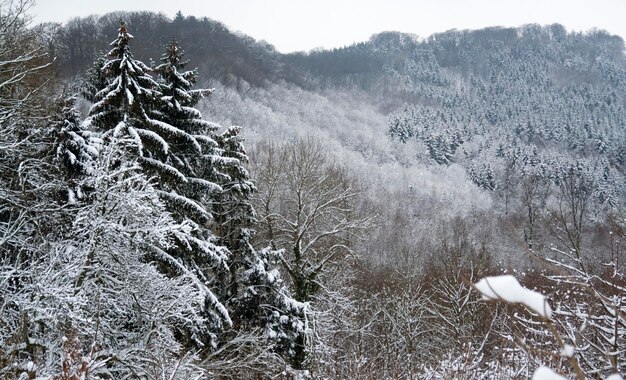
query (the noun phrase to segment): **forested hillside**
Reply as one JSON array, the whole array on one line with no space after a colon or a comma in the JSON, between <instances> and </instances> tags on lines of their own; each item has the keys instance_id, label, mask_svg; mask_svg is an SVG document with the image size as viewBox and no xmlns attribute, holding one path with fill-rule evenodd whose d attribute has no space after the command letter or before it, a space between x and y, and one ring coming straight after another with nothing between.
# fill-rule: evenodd
<instances>
[{"instance_id":1,"label":"forested hillside","mask_svg":"<svg viewBox=\"0 0 626 380\"><path fill-rule=\"evenodd\" d=\"M554 372L579 379L618 376L626 372L626 281L624 270L626 225L626 58L624 40L601 31L569 32L560 24L445 32L426 37L393 32L376 33L370 40L340 49L281 54L268 43L234 32L217 21L178 13L173 19L151 12L123 12L73 19L64 24L28 25L28 1L0 1L0 360L1 379L178 379L225 378L458 379L532 378Z\"/></svg>"}]
</instances>

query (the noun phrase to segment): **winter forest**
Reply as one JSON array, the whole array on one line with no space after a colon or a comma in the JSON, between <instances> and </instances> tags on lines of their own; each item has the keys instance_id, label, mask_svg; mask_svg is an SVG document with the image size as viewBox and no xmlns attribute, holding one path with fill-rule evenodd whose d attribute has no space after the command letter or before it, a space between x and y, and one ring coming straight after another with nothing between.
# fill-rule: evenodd
<instances>
[{"instance_id":1,"label":"winter forest","mask_svg":"<svg viewBox=\"0 0 626 380\"><path fill-rule=\"evenodd\" d=\"M426 37L394 32L375 33L369 40L338 49L282 54L269 43L232 31L217 20L179 13L172 17L150 12L117 12L38 25L31 21L32 0L0 0L0 379L34 380L143 379L621 379L626 370L626 51L623 39L601 30L569 32L561 24L446 31Z\"/></svg>"}]
</instances>

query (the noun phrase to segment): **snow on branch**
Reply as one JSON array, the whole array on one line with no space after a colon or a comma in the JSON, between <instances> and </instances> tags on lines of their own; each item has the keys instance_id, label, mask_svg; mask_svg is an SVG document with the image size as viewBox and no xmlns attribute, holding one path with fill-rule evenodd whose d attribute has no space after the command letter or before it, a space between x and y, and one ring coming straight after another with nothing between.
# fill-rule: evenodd
<instances>
[{"instance_id":1,"label":"snow on branch","mask_svg":"<svg viewBox=\"0 0 626 380\"><path fill-rule=\"evenodd\" d=\"M174 167L168 164L162 162L158 160L146 157L140 157L139 160L142 164L158 172L159 174L168 176L174 178L181 183L185 183L188 182L186 176Z\"/></svg>"},{"instance_id":2,"label":"snow on branch","mask_svg":"<svg viewBox=\"0 0 626 380\"><path fill-rule=\"evenodd\" d=\"M212 193L218 193L223 191L222 187L219 185L215 183L202 178L196 177L189 177L188 180L190 184L196 185L205 189Z\"/></svg>"},{"instance_id":3,"label":"snow on branch","mask_svg":"<svg viewBox=\"0 0 626 380\"><path fill-rule=\"evenodd\" d=\"M169 124L158 120L146 118L150 126L156 129L160 132L180 139L185 141L191 145L197 153L202 151L202 150L196 138L192 136L180 129L173 126Z\"/></svg>"},{"instance_id":4,"label":"snow on branch","mask_svg":"<svg viewBox=\"0 0 626 380\"><path fill-rule=\"evenodd\" d=\"M530 290L524 287L518 282L516 278L510 275L495 276L486 277L474 284L474 288L480 292L485 300L501 300L508 303L517 304L522 304L528 309L538 314L545 319L550 319L552 315L552 311L550 306L544 295L538 292Z\"/></svg>"},{"instance_id":5,"label":"snow on branch","mask_svg":"<svg viewBox=\"0 0 626 380\"><path fill-rule=\"evenodd\" d=\"M211 214L203 207L194 201L186 197L177 194L173 192L169 192L157 190L157 192L165 202L176 205L192 212L198 216L205 221L213 220Z\"/></svg>"},{"instance_id":6,"label":"snow on branch","mask_svg":"<svg viewBox=\"0 0 626 380\"><path fill-rule=\"evenodd\" d=\"M158 134L152 131L140 128L135 128L137 133L142 139L146 139L151 141L155 143L159 148L163 154L169 154L169 146L167 142Z\"/></svg>"}]
</instances>

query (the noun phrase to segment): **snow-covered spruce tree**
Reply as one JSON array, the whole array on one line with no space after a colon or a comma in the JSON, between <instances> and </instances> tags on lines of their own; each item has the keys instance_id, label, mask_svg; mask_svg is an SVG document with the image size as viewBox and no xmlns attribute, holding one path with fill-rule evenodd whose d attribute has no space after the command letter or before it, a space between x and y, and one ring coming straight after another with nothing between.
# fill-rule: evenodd
<instances>
[{"instance_id":1,"label":"snow-covered spruce tree","mask_svg":"<svg viewBox=\"0 0 626 380\"><path fill-rule=\"evenodd\" d=\"M229 298L228 305L233 321L233 327L223 338L222 347L204 361L203 366L213 373L217 373L230 378L276 375L290 368L285 362L289 363L297 370L303 369L296 360L300 342L310 333L308 324L309 312L308 304L294 300L283 281L278 268L284 251L275 251L269 247L259 250L255 249L250 243L254 230L244 229L240 232L237 270L234 274L234 282L237 293Z\"/></svg>"},{"instance_id":2,"label":"snow-covered spruce tree","mask_svg":"<svg viewBox=\"0 0 626 380\"><path fill-rule=\"evenodd\" d=\"M159 177L161 183L187 182L187 178L172 164L171 145L186 145L200 153L201 148L196 138L185 131L157 118L153 117L157 108L161 106L159 86L149 74L150 69L142 62L133 58L129 45L133 36L128 33L126 26L122 23L117 39L110 44L114 47L108 54L108 60L102 64L101 73L104 77L98 78L92 73L92 78L86 86L95 86L105 84L104 88L86 89L87 95L98 89L93 96L94 103L89 112L88 124L103 132L103 138L111 135L117 137L126 135L132 137L137 143L137 154L143 167ZM206 211L194 204L182 202L179 206L190 212L198 214L194 219L206 223L212 218ZM173 193L170 200L182 201Z\"/></svg>"},{"instance_id":3,"label":"snow-covered spruce tree","mask_svg":"<svg viewBox=\"0 0 626 380\"><path fill-rule=\"evenodd\" d=\"M154 102L156 83L148 73L150 69L142 62L134 59L130 50L129 43L133 36L128 33L126 26L122 24L119 29L118 38L111 43L112 49L107 55L108 59L103 62L97 61L90 73L84 92L91 95L94 103L89 112L88 124L97 129L120 136L125 133L134 138L140 145L138 149L143 149L141 137L146 141L148 135L160 143L162 150L167 152L167 145L156 137L149 133L139 134L136 130L134 123L138 127L146 125L147 116L146 111ZM117 129L108 128L114 124ZM91 80L98 76L98 81ZM96 87L103 84L103 88Z\"/></svg>"},{"instance_id":4,"label":"snow-covered spruce tree","mask_svg":"<svg viewBox=\"0 0 626 380\"><path fill-rule=\"evenodd\" d=\"M56 140L54 144L56 158L60 164L60 169L64 175L67 186L62 190L65 194L65 200L70 203L84 197L84 193L91 190L91 186L85 183L85 176L92 175L94 163L98 156L101 143L101 139L92 132L83 128L76 107L76 95L68 95L64 92L58 102L58 108L50 126L52 133Z\"/></svg>"},{"instance_id":5,"label":"snow-covered spruce tree","mask_svg":"<svg viewBox=\"0 0 626 380\"><path fill-rule=\"evenodd\" d=\"M170 154L172 165L187 177L187 186L177 185L178 191L202 204L210 205L213 218L213 229L219 240L219 244L227 247L233 253L239 250L241 231L254 223L254 211L248 199L255 188L243 166L248 160L237 127L230 128L221 134L217 134L220 125L203 120L199 111L195 108L199 100L212 91L205 89L192 89L197 80L197 72L193 70L184 70L188 62L183 59L183 53L175 40L168 44L161 59L162 63L154 70L159 74L161 95L159 99L160 107L152 111L155 117L192 135L201 146L201 154L188 144L170 145ZM229 259L231 273L237 272L235 264L241 260ZM231 277L231 284L236 287L236 283ZM236 288L231 294L237 294Z\"/></svg>"},{"instance_id":6,"label":"snow-covered spruce tree","mask_svg":"<svg viewBox=\"0 0 626 380\"><path fill-rule=\"evenodd\" d=\"M199 100L212 91L205 89L192 89L198 79L196 70L182 71L188 62L183 60L183 54L174 40L166 46L166 50L161 59L162 63L155 70L160 80L158 84L159 94L156 100L156 106L149 110L151 117L176 129L189 137L182 139L167 139L169 146L168 156L165 162L185 177L184 181L174 177L163 178L162 183L174 190L180 195L193 200L204 207L210 212L215 196L222 191L218 183L228 180L228 176L219 171L218 163L221 157L217 144L213 137L220 125L202 119L202 115L195 107Z\"/></svg>"},{"instance_id":7,"label":"snow-covered spruce tree","mask_svg":"<svg viewBox=\"0 0 626 380\"><path fill-rule=\"evenodd\" d=\"M230 272L228 298L237 299L240 295L242 285L241 270L251 269L249 264L256 266L256 252L250 244L250 240L254 233L251 228L256 221L254 209L250 198L256 189L250 178L249 174L244 166L249 160L239 134L241 129L237 127L231 127L222 133L214 136L221 154L218 164L224 174L221 185L222 191L216 194L216 199L213 206L216 228L216 233L221 243L229 248L232 254L229 264Z\"/></svg>"},{"instance_id":8,"label":"snow-covered spruce tree","mask_svg":"<svg viewBox=\"0 0 626 380\"><path fill-rule=\"evenodd\" d=\"M221 242L235 252L242 249L241 245L241 231L252 226L256 221L254 208L251 203L251 197L256 189L245 166L249 161L240 135L241 127L231 127L222 133L214 136L221 154L220 159L217 163L224 175L221 185L222 191L218 193L214 208L214 215L217 227L217 233Z\"/></svg>"},{"instance_id":9,"label":"snow-covered spruce tree","mask_svg":"<svg viewBox=\"0 0 626 380\"><path fill-rule=\"evenodd\" d=\"M234 329L239 337L243 334L253 334L256 329L264 329L273 351L288 357L292 350L291 343L306 330L306 306L292 299L282 281L277 268L281 253L267 248L259 251L252 246L251 241L254 231L250 229L255 222L255 214L250 198L255 188L244 165L249 161L240 136L240 127L232 127L217 135L218 125L202 119L199 111L195 107L200 99L211 90L192 89L197 80L196 70L184 70L187 63L176 41L171 41L161 59L162 63L156 69L160 77L161 96L159 100L162 106L152 112L155 117L194 136L202 147L202 155L188 145L170 145L171 163L189 179L186 187L177 187L179 191L203 204L210 204L214 219L213 224L218 244L229 249L228 266L230 271L222 279L225 286L221 290L235 324Z\"/></svg>"},{"instance_id":10,"label":"snow-covered spruce tree","mask_svg":"<svg viewBox=\"0 0 626 380\"><path fill-rule=\"evenodd\" d=\"M163 106L163 96L160 91L161 87L148 73L150 69L142 62L134 59L128 44L133 37L128 33L126 26L122 23L117 39L111 43L113 47L101 70L107 85L94 94L95 102L91 108L86 123L102 133L105 143L110 139L129 138L136 142L126 153L138 160L144 172L155 178L155 188L168 210L179 223L190 223L193 228L184 233L172 231L176 244L169 246L167 252L177 261L164 260L157 252L154 258L163 272L170 276L179 276L190 270L200 278L204 288L207 316L205 326L197 326L192 330L181 331L181 338L190 344L202 347L216 344L216 332L232 322L222 302L218 300L215 289L224 286L217 282L217 273L227 271L228 250L215 244L210 225L212 217L204 198L191 198L185 190L192 181L204 190L201 194L208 193L207 189L220 188L202 177L193 181L177 168L183 159L175 154L184 146L195 153L197 157L202 157L201 137L197 138L183 130L164 121L155 108Z\"/></svg>"}]
</instances>

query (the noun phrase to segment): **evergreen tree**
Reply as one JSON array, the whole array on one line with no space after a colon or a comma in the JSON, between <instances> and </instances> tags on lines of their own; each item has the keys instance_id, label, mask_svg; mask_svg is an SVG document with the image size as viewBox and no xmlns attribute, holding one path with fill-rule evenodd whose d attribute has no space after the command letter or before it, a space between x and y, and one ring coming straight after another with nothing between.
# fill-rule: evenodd
<instances>
[{"instance_id":1,"label":"evergreen tree","mask_svg":"<svg viewBox=\"0 0 626 380\"><path fill-rule=\"evenodd\" d=\"M225 175L222 190L216 203L220 211L215 214L220 234L227 245L232 245L232 237L237 235L237 231L250 226L255 222L255 213L249 198L256 189L245 166L249 161L240 133L241 127L230 127L220 134L215 136L222 158L219 164L221 170Z\"/></svg>"},{"instance_id":2,"label":"evergreen tree","mask_svg":"<svg viewBox=\"0 0 626 380\"><path fill-rule=\"evenodd\" d=\"M202 155L196 152L187 145L171 145L170 155L178 170L187 176L190 186L178 189L202 204L210 204L213 217L213 227L217 239L216 243L227 248L229 252L227 264L230 271L222 273L222 298L226 300L237 330L249 332L257 328L264 328L268 337L275 342L275 350L287 357L293 349L292 342L306 331L305 316L307 306L292 299L281 279L277 268L281 253L270 249L257 250L250 244L254 231L250 229L255 222L255 213L250 200L255 188L244 165L248 160L240 135L240 127L229 128L217 135L218 125L202 120L200 112L195 107L200 99L211 90L192 89L197 80L196 70L184 70L187 63L176 41L171 41L161 59L162 63L156 69L160 76L161 106L154 116L194 136L201 145Z\"/></svg>"},{"instance_id":3,"label":"evergreen tree","mask_svg":"<svg viewBox=\"0 0 626 380\"><path fill-rule=\"evenodd\" d=\"M259 327L264 328L267 337L273 342L273 350L290 361L296 369L301 369L303 358L302 346L309 332L308 319L310 311L307 303L297 301L291 295L284 283L278 268L283 258L283 250L277 251L268 247L258 251L251 245L252 231L243 229L240 234L239 239L240 245L238 259L242 261L235 267L241 268L236 274L235 281L243 290L231 299L235 320L240 330L249 330Z\"/></svg>"},{"instance_id":4,"label":"evergreen tree","mask_svg":"<svg viewBox=\"0 0 626 380\"><path fill-rule=\"evenodd\" d=\"M106 54L102 53L98 57L91 68L88 70L82 83L81 94L84 98L93 103L96 103L96 95L99 91L107 86L107 79L103 71L103 68L107 61L106 58Z\"/></svg>"},{"instance_id":5,"label":"evergreen tree","mask_svg":"<svg viewBox=\"0 0 626 380\"><path fill-rule=\"evenodd\" d=\"M84 129L81 124L79 116L75 106L76 96L68 96L64 93L58 103L58 109L51 126L52 132L56 137L55 145L56 149L55 155L67 182L66 199L69 203L73 203L76 199L81 199L90 186L83 183L85 176L92 175L94 163L98 156L101 143L101 139L92 132Z\"/></svg>"},{"instance_id":6,"label":"evergreen tree","mask_svg":"<svg viewBox=\"0 0 626 380\"><path fill-rule=\"evenodd\" d=\"M192 89L198 79L196 70L182 71L188 62L183 60L183 53L178 47L177 42L173 41L166 46L166 50L161 59L162 63L155 70L160 78L159 86L160 94L157 100L158 107L154 108L151 113L155 118L187 134L194 139L193 145L186 141L172 141L167 162L171 165L180 173L186 177L186 181L180 181L175 178L166 185L176 190L178 194L192 199L199 204L209 208L216 194L222 191L219 182L229 177L220 172L217 165L221 158L216 142L213 136L219 125L203 120L201 114L195 107L200 99L212 91L204 89Z\"/></svg>"},{"instance_id":7,"label":"evergreen tree","mask_svg":"<svg viewBox=\"0 0 626 380\"><path fill-rule=\"evenodd\" d=\"M177 222L186 224L191 227L183 232L171 231L176 244L167 247L162 253L155 249L155 259L160 262L161 269L170 276L180 276L190 272L199 277L205 297L206 324L184 330L182 338L191 343L201 345L216 344L216 332L232 322L227 311L216 295L222 286L217 280L217 273L227 270L228 249L215 244L215 239L210 228L212 217L207 196L191 198L187 190L191 187L203 188L202 194L207 194L206 189L220 189L217 185L203 178L191 177L193 166L185 165L185 161L191 162L196 158L212 157L212 154L203 154L200 140L208 146L215 145L211 139L193 135L167 122L164 113L157 111L169 97L161 93L161 86L148 74L150 70L145 64L133 58L129 45L132 37L122 23L117 39L111 43L113 47L101 70L107 85L94 94L95 102L91 108L86 123L101 132L105 140L128 138L135 142L127 152L137 159L145 173L156 178L155 190Z\"/></svg>"},{"instance_id":8,"label":"evergreen tree","mask_svg":"<svg viewBox=\"0 0 626 380\"><path fill-rule=\"evenodd\" d=\"M94 103L89 112L88 124L103 132L105 137L110 134L116 137L129 136L137 142L138 156L143 167L154 172L161 178L175 179L181 182L187 182L186 177L167 161L171 143L180 144L189 144L200 151L199 144L193 136L165 122L151 117L154 109L159 105L157 101L160 94L158 85L148 73L151 69L142 62L133 58L129 44L133 36L128 33L126 26L122 23L117 39L110 44L114 47L108 54L109 59L103 63L101 71L104 81L100 80L97 84L107 83L104 88L100 88L93 96ZM204 222L210 220L210 215L194 205L184 204L185 207L199 213Z\"/></svg>"},{"instance_id":9,"label":"evergreen tree","mask_svg":"<svg viewBox=\"0 0 626 380\"><path fill-rule=\"evenodd\" d=\"M221 162L222 170L230 179L222 185L222 190L216 202L216 220L220 241L229 248L232 254L229 264L230 272L230 285L228 297L231 301L236 321L242 329L262 327L270 339L275 342L274 349L298 368L302 359L298 356L301 352L300 344L304 341L308 332L307 317L309 310L307 304L295 300L286 287L279 271L284 252L267 247L260 250L255 249L251 243L255 231L249 228L257 221L251 198L256 189L244 165L248 160L242 141L239 127L231 127L215 137L224 158Z\"/></svg>"},{"instance_id":10,"label":"evergreen tree","mask_svg":"<svg viewBox=\"0 0 626 380\"><path fill-rule=\"evenodd\" d=\"M116 136L128 135L137 140L140 149L142 149L142 141L136 130L146 126L148 119L146 111L154 102L156 83L148 73L150 70L143 62L133 59L129 44L134 37L129 34L125 25L121 23L117 39L111 43L112 49L107 55L108 59L103 62L95 62L94 72L99 69L99 73L92 72L88 85L93 85L95 88L86 88L84 92L92 94L94 103L89 112L88 123L97 129L107 133L114 131ZM167 152L167 144L163 141L161 145L162 151ZM105 87L95 87L103 84ZM93 78L98 79L96 83Z\"/></svg>"},{"instance_id":11,"label":"evergreen tree","mask_svg":"<svg viewBox=\"0 0 626 380\"><path fill-rule=\"evenodd\" d=\"M166 211L155 190L134 159L129 159L126 146L134 141L112 139L102 149L92 168L91 178L94 187L88 202L71 210L74 217L64 235L54 237L48 234L46 244L34 246L36 254L31 256L27 266L22 264L13 271L21 279L19 289L12 289L7 300L18 307L2 306L2 329L12 330L7 339L0 339L2 343L13 342L18 335L24 340L23 348L18 351L20 358L28 358L39 378L71 379L88 377L96 379L137 377L142 378L172 378L167 373L179 371L179 378L188 378L182 373L201 375L176 338L181 329L203 335L197 328L207 323L204 309L206 287L189 271L175 277L165 275L157 270L152 252L157 252L172 263L178 260L167 255L162 248L172 244L172 231L186 232L191 226L175 222ZM11 273L3 269L0 273L0 282L3 294ZM58 221L54 227L60 229L64 227L64 221Z\"/></svg>"}]
</instances>

